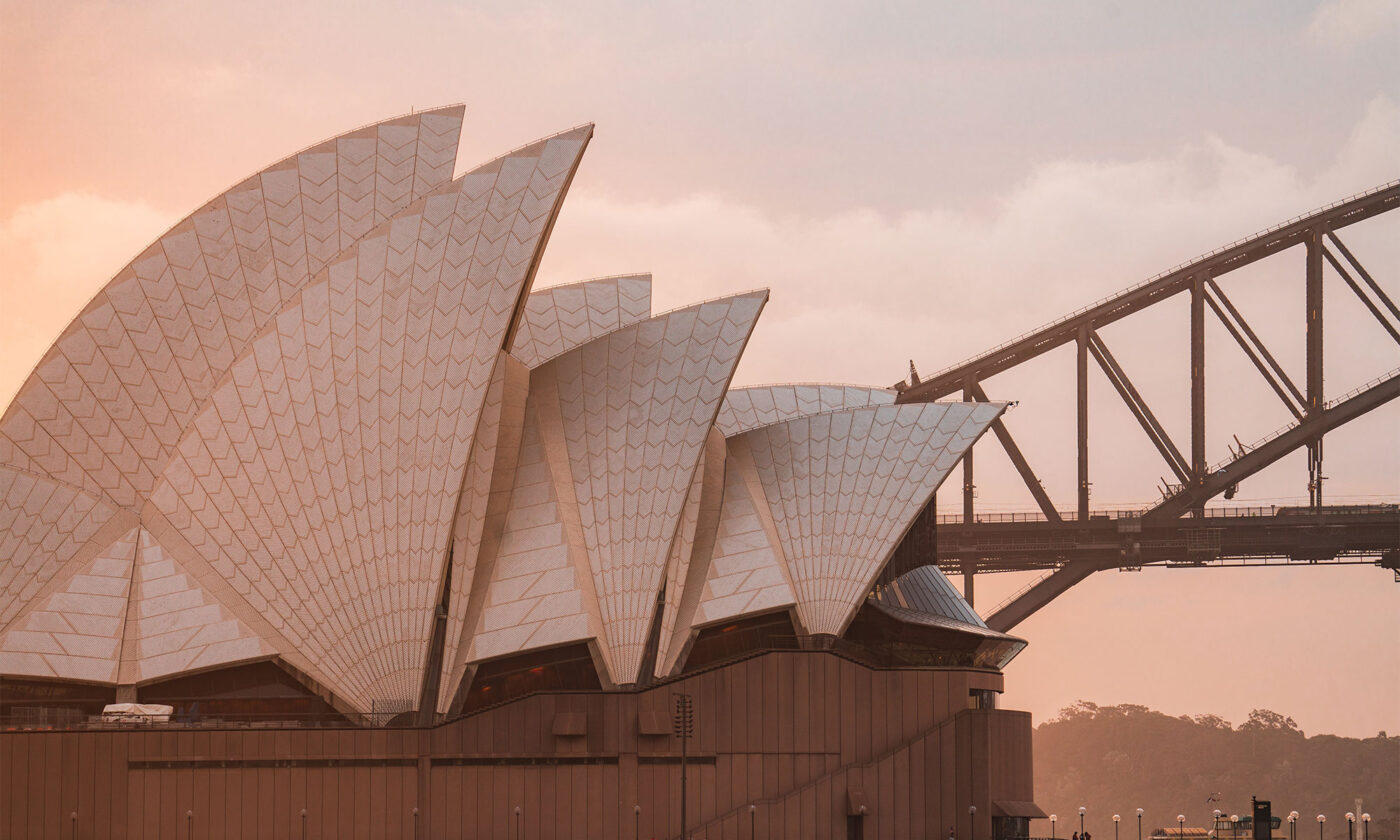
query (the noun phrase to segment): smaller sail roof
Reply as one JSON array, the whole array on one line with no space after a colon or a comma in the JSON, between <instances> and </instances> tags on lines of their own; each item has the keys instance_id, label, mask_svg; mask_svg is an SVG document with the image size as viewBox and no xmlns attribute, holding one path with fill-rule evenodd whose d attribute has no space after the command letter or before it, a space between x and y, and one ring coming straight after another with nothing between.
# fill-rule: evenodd
<instances>
[{"instance_id":1,"label":"smaller sail roof","mask_svg":"<svg viewBox=\"0 0 1400 840\"><path fill-rule=\"evenodd\" d=\"M937 566L928 565L917 567L898 577L878 593L877 598L881 603L942 617L985 628L986 624L950 582Z\"/></svg>"},{"instance_id":2,"label":"smaller sail roof","mask_svg":"<svg viewBox=\"0 0 1400 840\"><path fill-rule=\"evenodd\" d=\"M918 403L854 408L807 416L759 427L739 436L748 448L795 591L797 613L806 633L840 635L874 580L915 517L961 456L1005 408L1005 403Z\"/></svg>"},{"instance_id":3,"label":"smaller sail roof","mask_svg":"<svg viewBox=\"0 0 1400 840\"><path fill-rule=\"evenodd\" d=\"M895 398L894 390L866 386L829 383L790 383L752 386L731 389L727 394L716 421L717 426L727 437L766 425L806 416L843 409L892 404Z\"/></svg>"},{"instance_id":4,"label":"smaller sail roof","mask_svg":"<svg viewBox=\"0 0 1400 840\"><path fill-rule=\"evenodd\" d=\"M635 274L599 278L533 291L526 300L523 316L510 353L532 368L593 339L651 317L651 274Z\"/></svg>"}]
</instances>

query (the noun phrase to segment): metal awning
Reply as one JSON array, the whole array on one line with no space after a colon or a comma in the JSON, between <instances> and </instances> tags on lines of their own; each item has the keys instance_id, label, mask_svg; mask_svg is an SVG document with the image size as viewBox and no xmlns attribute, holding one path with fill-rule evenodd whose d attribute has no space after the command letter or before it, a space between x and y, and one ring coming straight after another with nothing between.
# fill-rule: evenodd
<instances>
[{"instance_id":1,"label":"metal awning","mask_svg":"<svg viewBox=\"0 0 1400 840\"><path fill-rule=\"evenodd\" d=\"M1031 801L993 800L993 816L1031 818L1044 818L1048 815L1037 805Z\"/></svg>"}]
</instances>

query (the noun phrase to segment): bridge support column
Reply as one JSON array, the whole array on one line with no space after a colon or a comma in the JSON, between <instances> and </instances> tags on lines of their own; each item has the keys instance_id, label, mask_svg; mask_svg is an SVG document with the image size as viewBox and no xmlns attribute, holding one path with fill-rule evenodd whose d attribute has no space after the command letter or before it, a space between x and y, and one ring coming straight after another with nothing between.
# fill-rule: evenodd
<instances>
[{"instance_id":1,"label":"bridge support column","mask_svg":"<svg viewBox=\"0 0 1400 840\"><path fill-rule=\"evenodd\" d=\"M974 502L975 496L974 469L974 447L967 448L963 462L963 523L970 526L975 520ZM963 581L964 597L968 604L975 608L974 597L975 558L970 555L963 560ZM977 385L975 377L969 377L964 381L963 402L974 402Z\"/></svg>"},{"instance_id":2,"label":"bridge support column","mask_svg":"<svg viewBox=\"0 0 1400 840\"><path fill-rule=\"evenodd\" d=\"M1086 523L1089 515L1088 436L1088 367L1089 327L1085 325L1078 330L1077 341L1077 441L1078 465L1078 492L1077 517L1079 522Z\"/></svg>"},{"instance_id":3,"label":"bridge support column","mask_svg":"<svg viewBox=\"0 0 1400 840\"><path fill-rule=\"evenodd\" d=\"M1323 373L1323 290L1324 228L1319 227L1308 230L1306 242L1306 419L1315 419L1325 407ZM1320 507L1323 503L1322 483L1323 441L1321 437L1308 446L1309 458L1309 497L1312 507Z\"/></svg>"},{"instance_id":4,"label":"bridge support column","mask_svg":"<svg viewBox=\"0 0 1400 840\"><path fill-rule=\"evenodd\" d=\"M1191 378L1191 470L1193 483L1199 487L1204 479L1206 470L1205 441L1205 339L1204 334L1205 286L1206 274L1198 273L1191 279L1190 320L1191 350L1190 354ZM1193 515L1199 517L1204 516L1204 498L1193 511Z\"/></svg>"}]
</instances>

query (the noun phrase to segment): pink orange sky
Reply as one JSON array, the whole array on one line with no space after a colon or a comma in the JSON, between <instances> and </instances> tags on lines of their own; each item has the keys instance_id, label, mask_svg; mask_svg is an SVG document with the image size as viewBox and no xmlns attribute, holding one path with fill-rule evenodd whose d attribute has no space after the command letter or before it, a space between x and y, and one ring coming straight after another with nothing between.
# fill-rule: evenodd
<instances>
[{"instance_id":1,"label":"pink orange sky","mask_svg":"<svg viewBox=\"0 0 1400 840\"><path fill-rule=\"evenodd\" d=\"M826 380L887 385L904 376L911 356L927 374L1215 247L1400 175L1400 2L1389 0L1131 3L1077 0L1052 5L818 2L670 4L400 3L0 2L0 401L6 402L72 315L125 263L170 224L259 167L340 131L399 113L459 101L468 105L458 170L537 137L589 120L598 126L544 260L539 286L631 271L654 271L657 309L763 285L773 293L735 382ZM1305 731L1364 736L1400 728L1400 583L1376 567L1101 572L1017 628L1033 644L1009 667L1007 704L1046 717L1076 700L1141 703L1174 714L1217 713L1237 723L1261 706L1293 716ZM1007 422L1060 506L1072 506L1072 353L1059 352L986 383L992 397L1020 400ZM1101 333L1179 445L1188 433L1185 301L1173 301ZM1274 430L1289 417L1216 323L1208 335L1209 461ZM1094 507L1149 504L1164 467L1105 380L1092 383ZM1400 406L1389 405L1327 438L1328 498L1339 501L1400 500ZM1302 254L1290 252L1225 277L1224 288L1297 379L1302 357ZM1337 395L1400 366L1400 350L1334 276L1327 291L1327 393ZM1400 290L1400 219L1391 214L1347 228L1342 238L1394 297ZM987 510L1031 510L1034 505L991 440L978 449L978 505ZM1240 504L1295 504L1306 498L1304 461L1295 456L1242 485ZM1013 575L978 578L983 613L1027 581ZM957 476L942 490L944 510L957 510Z\"/></svg>"}]
</instances>

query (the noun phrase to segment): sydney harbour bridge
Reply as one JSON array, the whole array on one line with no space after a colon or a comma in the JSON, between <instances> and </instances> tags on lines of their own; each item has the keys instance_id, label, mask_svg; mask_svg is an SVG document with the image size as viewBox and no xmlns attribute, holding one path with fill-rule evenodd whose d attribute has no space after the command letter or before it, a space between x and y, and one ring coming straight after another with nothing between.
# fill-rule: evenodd
<instances>
[{"instance_id":1,"label":"sydney harbour bridge","mask_svg":"<svg viewBox=\"0 0 1400 840\"><path fill-rule=\"evenodd\" d=\"M1075 347L1075 439L1052 443L1077 455L1077 497L1071 510L1056 506L1003 418L992 431L1039 508L1029 513L979 513L976 508L974 453L993 445L986 438L964 458L961 515L941 515L930 503L905 541L934 552L943 571L961 575L970 602L977 572L1042 571L1041 577L993 610L982 609L989 626L1004 633L1096 571L1162 566L1373 564L1392 571L1400 583L1400 498L1364 505L1328 505L1324 493L1324 435L1400 397L1400 307L1341 236L1347 227L1400 208L1400 181L1394 181L1218 249L931 376L920 377L911 361L909 379L896 385L899 403L950 399L988 401L987 379L1031 362L1062 346ZM1189 296L1189 358L1162 360L1189 366L1190 434L1182 447L1174 441L1101 336L1101 329L1137 315L1179 295ZM1170 476L1154 489L1158 500L1147 508L1106 511L1090 509L1092 435L1089 394L1092 359L1160 455ZM1286 426L1256 443L1236 442L1224 462L1207 464L1206 335L1207 311L1218 320L1293 419ZM1227 274L1296 248L1304 250L1305 370L1289 373L1227 294ZM1378 352L1389 371L1342 394L1324 391L1324 283L1345 283L1384 330ZM1241 483L1298 450L1306 450L1308 503L1289 507L1206 507L1214 498L1233 499ZM1328 378L1346 380L1345 371L1328 370Z\"/></svg>"}]
</instances>

